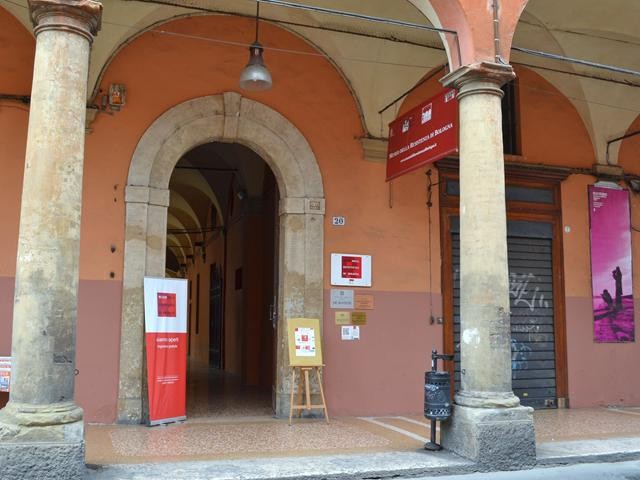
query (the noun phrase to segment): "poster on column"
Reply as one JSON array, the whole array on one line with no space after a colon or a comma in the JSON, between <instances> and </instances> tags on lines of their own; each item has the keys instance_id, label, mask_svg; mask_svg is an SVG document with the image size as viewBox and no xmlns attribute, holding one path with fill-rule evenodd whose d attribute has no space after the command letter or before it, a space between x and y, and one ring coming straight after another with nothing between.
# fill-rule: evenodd
<instances>
[{"instance_id":1,"label":"poster on column","mask_svg":"<svg viewBox=\"0 0 640 480\"><path fill-rule=\"evenodd\" d=\"M598 343L612 343L633 342L635 337L634 310L632 280L632 256L629 193L613 184L609 187L594 185L589 187L591 262L594 327L594 341Z\"/></svg>"},{"instance_id":2,"label":"poster on column","mask_svg":"<svg viewBox=\"0 0 640 480\"><path fill-rule=\"evenodd\" d=\"M4 392L6 393L10 392L11 374L11 357L0 356L0 392Z\"/></svg>"},{"instance_id":3,"label":"poster on column","mask_svg":"<svg viewBox=\"0 0 640 480\"><path fill-rule=\"evenodd\" d=\"M155 425L180 421L186 419L186 376L187 354L187 279L144 278L145 323L149 406L149 425Z\"/></svg>"}]
</instances>

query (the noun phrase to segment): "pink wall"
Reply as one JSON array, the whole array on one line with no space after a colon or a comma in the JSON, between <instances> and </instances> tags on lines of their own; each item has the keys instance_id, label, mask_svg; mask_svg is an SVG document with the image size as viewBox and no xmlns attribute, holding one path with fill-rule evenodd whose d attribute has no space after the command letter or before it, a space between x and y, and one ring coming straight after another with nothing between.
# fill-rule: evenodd
<instances>
[{"instance_id":1,"label":"pink wall","mask_svg":"<svg viewBox=\"0 0 640 480\"><path fill-rule=\"evenodd\" d=\"M0 277L0 356L7 356L11 355L12 312L13 310L13 300L15 280L13 277ZM0 407L1 409L8 400L8 393L0 393Z\"/></svg>"},{"instance_id":2,"label":"pink wall","mask_svg":"<svg viewBox=\"0 0 640 480\"><path fill-rule=\"evenodd\" d=\"M640 405L640 380L633 374L634 368L640 361L640 350L637 343L613 344L598 344L593 342L593 318L590 298L566 297L566 304L568 321L567 328L568 338L569 390L570 407L589 407L597 405ZM640 306L640 302L636 298L635 305L636 313ZM638 335L638 324L636 320L636 335Z\"/></svg>"},{"instance_id":3,"label":"pink wall","mask_svg":"<svg viewBox=\"0 0 640 480\"><path fill-rule=\"evenodd\" d=\"M430 299L425 292L402 292L356 289L356 294L373 294L375 309L367 311L367 325L360 327L360 341L341 341L340 327L335 324L334 311L329 308L330 289L325 292L324 342L325 370L325 391L330 411L336 415L371 415L413 413L422 413L424 389L424 371L430 368L430 353L433 346L442 352L442 326L429 324ZM441 299L434 295L431 301L437 305Z\"/></svg>"},{"instance_id":4,"label":"pink wall","mask_svg":"<svg viewBox=\"0 0 640 480\"><path fill-rule=\"evenodd\" d=\"M624 344L604 343L595 343L593 339L592 289L591 285L589 227L587 186L596 182L593 177L581 175L573 175L562 184L563 208L563 223L570 228L570 232L564 234L564 254L567 325L567 346L569 389L569 400L572 407L580 407L597 405L620 404L632 405L640 403L640 378L627 372L640 362L640 351L637 342ZM632 224L637 224L640 219L640 203L637 196L632 196ZM639 276L639 262L634 260L634 294L637 304L640 293ZM632 241L634 259L638 258L640 250L635 234ZM638 325L636 320L636 335L638 335Z\"/></svg>"},{"instance_id":5,"label":"pink wall","mask_svg":"<svg viewBox=\"0 0 640 480\"><path fill-rule=\"evenodd\" d=\"M116 404L117 400L120 342L120 334L119 321L121 313L122 286L120 281L80 280L79 293L76 367L79 372L76 378L76 401L84 409L86 421L94 423L112 423L116 415Z\"/></svg>"}]
</instances>

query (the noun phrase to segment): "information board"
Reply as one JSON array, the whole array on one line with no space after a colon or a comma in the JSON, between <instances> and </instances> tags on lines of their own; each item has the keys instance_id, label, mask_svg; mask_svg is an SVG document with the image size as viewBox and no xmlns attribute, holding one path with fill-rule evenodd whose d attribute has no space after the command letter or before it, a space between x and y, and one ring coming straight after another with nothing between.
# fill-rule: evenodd
<instances>
[{"instance_id":1,"label":"information board","mask_svg":"<svg viewBox=\"0 0 640 480\"><path fill-rule=\"evenodd\" d=\"M334 289L332 288L330 292L330 308L335 308L350 309L354 308L354 291L346 289Z\"/></svg>"},{"instance_id":2,"label":"information board","mask_svg":"<svg viewBox=\"0 0 640 480\"><path fill-rule=\"evenodd\" d=\"M287 321L289 353L289 365L293 367L296 366L322 366L322 346L320 330L320 324L318 319L298 318L292 318Z\"/></svg>"}]
</instances>

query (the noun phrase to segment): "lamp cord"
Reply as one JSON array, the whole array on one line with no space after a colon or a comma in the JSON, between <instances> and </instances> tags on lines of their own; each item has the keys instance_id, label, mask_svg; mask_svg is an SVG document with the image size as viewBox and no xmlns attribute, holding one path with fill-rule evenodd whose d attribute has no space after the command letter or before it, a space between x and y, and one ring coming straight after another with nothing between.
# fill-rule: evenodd
<instances>
[{"instance_id":1,"label":"lamp cord","mask_svg":"<svg viewBox=\"0 0 640 480\"><path fill-rule=\"evenodd\" d=\"M256 25L255 29L256 31L255 40L256 44L258 42L259 24L259 19L260 1L258 0L256 2Z\"/></svg>"}]
</instances>

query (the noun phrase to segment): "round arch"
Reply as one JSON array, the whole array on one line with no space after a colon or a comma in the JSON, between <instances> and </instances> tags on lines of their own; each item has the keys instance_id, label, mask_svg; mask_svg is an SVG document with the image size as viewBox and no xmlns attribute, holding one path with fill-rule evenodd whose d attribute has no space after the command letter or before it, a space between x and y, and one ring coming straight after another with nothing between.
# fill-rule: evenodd
<instances>
[{"instance_id":1,"label":"round arch","mask_svg":"<svg viewBox=\"0 0 640 480\"><path fill-rule=\"evenodd\" d=\"M244 144L261 156L273 171L280 192L278 318L304 317L323 318L323 225L325 204L322 178L316 158L307 141L297 128L283 116L269 107L233 92L193 99L177 105L164 113L143 134L132 156L125 196L126 209L121 340L118 405L118 421L122 423L140 423L144 418L144 395L143 346L144 342L143 305L143 280L145 276L165 276L165 262L167 214L169 202L169 181L175 165L184 154L197 146L214 141ZM280 320L277 324L277 362L275 386L277 415L285 415L288 411L288 381L285 325Z\"/></svg>"}]
</instances>

